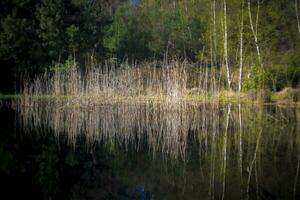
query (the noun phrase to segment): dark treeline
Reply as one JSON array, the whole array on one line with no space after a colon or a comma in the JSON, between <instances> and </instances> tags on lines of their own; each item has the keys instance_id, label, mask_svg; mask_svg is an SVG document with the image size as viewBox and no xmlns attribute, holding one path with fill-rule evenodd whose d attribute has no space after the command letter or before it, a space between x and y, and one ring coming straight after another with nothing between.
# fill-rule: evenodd
<instances>
[{"instance_id":1,"label":"dark treeline","mask_svg":"<svg viewBox=\"0 0 300 200\"><path fill-rule=\"evenodd\" d=\"M1 66L0 75L0 93L14 92L14 88L18 88L16 81L20 73L34 74L42 72L57 63L64 63L69 58L75 58L82 68L113 57L121 60L128 59L132 61L158 60L169 59L186 60L193 62L206 63L205 66L223 69L230 89L240 89L243 78L243 88L254 88L267 87L271 90L277 91L285 87L297 87L300 77L300 42L299 3L295 0L148 0L0 0L0 62Z\"/></svg>"}]
</instances>

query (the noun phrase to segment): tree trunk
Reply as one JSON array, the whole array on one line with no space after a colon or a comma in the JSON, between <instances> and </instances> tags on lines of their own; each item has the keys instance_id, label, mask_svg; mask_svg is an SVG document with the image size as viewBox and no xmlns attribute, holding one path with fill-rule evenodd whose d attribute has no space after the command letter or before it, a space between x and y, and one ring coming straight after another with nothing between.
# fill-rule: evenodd
<instances>
[{"instance_id":1,"label":"tree trunk","mask_svg":"<svg viewBox=\"0 0 300 200\"><path fill-rule=\"evenodd\" d=\"M224 0L223 7L224 5L224 55L226 71L226 74L228 86L230 90L232 89L231 86L231 80L229 68L228 59L228 51L227 34L227 13L226 0Z\"/></svg>"},{"instance_id":2,"label":"tree trunk","mask_svg":"<svg viewBox=\"0 0 300 200\"><path fill-rule=\"evenodd\" d=\"M239 72L239 80L238 91L241 92L242 86L242 81L243 65L243 33L244 19L243 14L244 4L244 0L242 0L242 4L241 19L240 36L240 64L239 69L240 67Z\"/></svg>"},{"instance_id":3,"label":"tree trunk","mask_svg":"<svg viewBox=\"0 0 300 200\"><path fill-rule=\"evenodd\" d=\"M210 38L209 36L210 42L210 63L211 71L212 73L212 69L214 66L214 58L213 54L214 50L213 45L213 34L214 36L213 31L213 9L212 0L211 2L211 13L209 14L211 14L210 18L211 16L210 23ZM213 89L214 91L214 86L212 87Z\"/></svg>"},{"instance_id":4,"label":"tree trunk","mask_svg":"<svg viewBox=\"0 0 300 200\"><path fill-rule=\"evenodd\" d=\"M217 38L216 23L216 2L217 1L213 0L213 36L214 40L213 38L214 44L214 61L216 65L217 62L216 58L217 44Z\"/></svg>"},{"instance_id":5,"label":"tree trunk","mask_svg":"<svg viewBox=\"0 0 300 200\"><path fill-rule=\"evenodd\" d=\"M251 6L250 0L248 0L248 10L250 25L251 29L254 39L257 53L258 59L259 64L262 69L263 67L263 65L260 52L260 48L258 42L258 38L257 34L258 30L257 31L258 27L258 19L259 15L260 1L258 0L258 4L256 20L256 24L255 27L256 27L254 30L253 20L252 22Z\"/></svg>"}]
</instances>

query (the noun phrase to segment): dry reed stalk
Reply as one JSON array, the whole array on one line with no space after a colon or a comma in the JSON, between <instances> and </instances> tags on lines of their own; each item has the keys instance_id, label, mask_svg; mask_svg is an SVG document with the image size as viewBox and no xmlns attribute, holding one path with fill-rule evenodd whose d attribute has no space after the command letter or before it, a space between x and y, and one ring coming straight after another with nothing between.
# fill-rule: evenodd
<instances>
[{"instance_id":1,"label":"dry reed stalk","mask_svg":"<svg viewBox=\"0 0 300 200\"><path fill-rule=\"evenodd\" d=\"M198 94L206 96L211 95L215 95L219 93L219 88L216 89L217 81L214 70L208 68L207 61L204 66L194 67L186 62L173 61L169 63L163 63L155 62L130 65L127 63L120 64L118 67L115 63L106 62L104 65L92 68L83 74L75 65L70 67L70 70L63 72L57 69L53 72L46 72L42 75L37 77L32 81L26 80L23 85L23 89L24 98L31 99L27 97L49 96L56 98L63 97L69 105L74 103L83 104L89 103L96 104L123 99L129 99L159 100L169 104L176 104L183 101L193 88L197 88Z\"/></svg>"}]
</instances>

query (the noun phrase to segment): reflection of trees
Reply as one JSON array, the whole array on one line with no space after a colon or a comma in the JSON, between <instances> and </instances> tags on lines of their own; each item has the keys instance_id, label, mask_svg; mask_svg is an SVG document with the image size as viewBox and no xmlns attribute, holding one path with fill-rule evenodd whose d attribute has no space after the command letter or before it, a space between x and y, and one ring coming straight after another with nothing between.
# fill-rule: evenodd
<instances>
[{"instance_id":1,"label":"reflection of trees","mask_svg":"<svg viewBox=\"0 0 300 200\"><path fill-rule=\"evenodd\" d=\"M280 197L291 197L299 185L295 179L296 171L298 171L299 161L295 156L299 151L299 135L296 121L297 115L293 114L293 108L267 107L235 105L203 104L194 104L190 103L182 104L136 103L105 105L91 109L75 108L66 108L52 102L36 102L33 107L20 107L19 111L23 125L27 131L34 130L38 132L52 131L59 142L67 133L67 141L74 149L83 148L84 143L78 143L79 139L85 139L92 150L88 162L84 160L76 160L79 152L68 158L70 165L77 166L77 163L89 163L90 168L79 169L91 173L88 177L99 177L106 180L97 169L97 162L109 166L114 175L109 178L112 182L117 181L113 185L121 185L120 183L132 184L132 177L136 177L147 186L149 190L168 198L162 195L175 190L181 198L186 197L209 195L210 199L233 198ZM72 190L77 194L87 194L78 186L74 186ZM87 178L80 180L91 184L91 189L96 183ZM99 187L88 190L94 194L99 191ZM123 177L121 181L114 178L116 174ZM116 191L121 188L112 188L107 191ZM99 144L103 149L99 155ZM154 184L159 182L160 187ZM131 167L126 165L133 163ZM138 180L135 184L139 184Z\"/></svg>"}]
</instances>

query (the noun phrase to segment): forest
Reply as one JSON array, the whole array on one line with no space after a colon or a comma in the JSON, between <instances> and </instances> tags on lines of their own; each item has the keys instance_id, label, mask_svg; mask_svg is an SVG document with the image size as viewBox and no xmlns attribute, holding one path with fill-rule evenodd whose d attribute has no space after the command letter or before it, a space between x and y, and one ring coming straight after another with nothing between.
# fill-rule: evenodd
<instances>
[{"instance_id":1,"label":"forest","mask_svg":"<svg viewBox=\"0 0 300 200\"><path fill-rule=\"evenodd\" d=\"M209 88L218 88L218 92L223 90L236 92L253 93L260 91L272 93L289 88L289 91L298 91L300 79L300 31L299 12L300 6L298 0L142 0L1 0L0 5L0 82L0 93L5 94L19 93L23 88L22 78L32 79L44 73L48 73L48 78L52 78L57 70L61 74L70 71L69 63L76 67L77 74L89 74L96 65L102 71L123 68L127 66L132 66L141 70L127 76L128 80L133 79L139 73L143 82L153 69L165 66L184 66L185 82L190 93L195 88L203 87L205 91ZM148 66L146 72L140 66ZM199 83L194 84L195 80L200 80Z\"/></svg>"}]
</instances>

